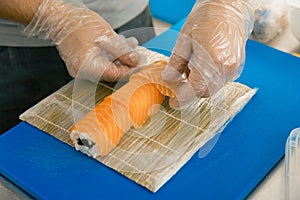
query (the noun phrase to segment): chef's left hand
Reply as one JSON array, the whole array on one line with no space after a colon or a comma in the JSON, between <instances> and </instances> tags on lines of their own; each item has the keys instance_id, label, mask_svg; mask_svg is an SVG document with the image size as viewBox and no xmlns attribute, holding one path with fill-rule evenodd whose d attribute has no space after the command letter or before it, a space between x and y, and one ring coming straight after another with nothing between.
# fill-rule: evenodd
<instances>
[{"instance_id":1,"label":"chef's left hand","mask_svg":"<svg viewBox=\"0 0 300 200\"><path fill-rule=\"evenodd\" d=\"M254 9L251 3L246 0L207 0L205 1L198 1L189 15L186 22L181 30L174 49L173 50L168 66L162 74L163 79L171 83L179 85L177 91L176 98L170 98L170 106L174 108L181 108L191 103L199 97L209 97L217 91L229 81L236 79L241 73L245 57L245 47L246 41L252 29L254 13ZM187 81L182 83L182 75L185 72L187 76Z\"/></svg>"}]
</instances>

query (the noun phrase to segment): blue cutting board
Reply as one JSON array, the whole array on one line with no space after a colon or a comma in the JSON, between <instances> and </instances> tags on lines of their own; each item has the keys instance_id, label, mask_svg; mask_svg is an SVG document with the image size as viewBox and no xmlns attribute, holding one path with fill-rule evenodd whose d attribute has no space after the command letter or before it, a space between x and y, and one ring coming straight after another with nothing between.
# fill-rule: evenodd
<instances>
[{"instance_id":1,"label":"blue cutting board","mask_svg":"<svg viewBox=\"0 0 300 200\"><path fill-rule=\"evenodd\" d=\"M248 41L246 64L244 71L239 81L253 87L259 88L258 92L246 106L223 131L211 152L205 158L199 158L198 151L190 160L176 175L155 194L133 182L111 169L84 155L49 135L24 122L15 127L0 137L0 173L15 183L33 196L40 199L201 199L240 199L246 197L281 158L284 153L285 142L291 130L296 127L300 126L300 59L294 57L253 41ZM145 45L167 54L175 42L176 34L171 30L149 42ZM172 29L180 30L183 20ZM205 150L206 146L200 149Z\"/></svg>"}]
</instances>

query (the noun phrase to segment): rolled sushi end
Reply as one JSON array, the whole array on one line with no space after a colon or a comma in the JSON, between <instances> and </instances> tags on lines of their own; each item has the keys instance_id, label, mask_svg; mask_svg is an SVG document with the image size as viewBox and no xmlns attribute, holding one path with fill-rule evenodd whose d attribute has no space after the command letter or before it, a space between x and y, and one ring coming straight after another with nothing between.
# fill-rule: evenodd
<instances>
[{"instance_id":1,"label":"rolled sushi end","mask_svg":"<svg viewBox=\"0 0 300 200\"><path fill-rule=\"evenodd\" d=\"M75 146L76 151L80 151L85 154L91 157L96 158L96 157L101 155L99 150L96 144L93 140L87 133L79 132L77 130L73 130L71 133L70 137Z\"/></svg>"}]
</instances>

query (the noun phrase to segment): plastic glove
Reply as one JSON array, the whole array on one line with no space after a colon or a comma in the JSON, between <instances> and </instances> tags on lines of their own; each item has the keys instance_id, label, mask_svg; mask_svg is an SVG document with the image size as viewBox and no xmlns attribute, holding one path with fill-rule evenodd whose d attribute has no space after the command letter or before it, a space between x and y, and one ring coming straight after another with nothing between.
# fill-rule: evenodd
<instances>
[{"instance_id":1,"label":"plastic glove","mask_svg":"<svg viewBox=\"0 0 300 200\"><path fill-rule=\"evenodd\" d=\"M132 50L137 45L137 41L132 38L128 41L123 37L117 35L108 23L96 13L85 7L77 7L59 0L44 0L35 14L31 21L25 29L25 32L30 36L37 36L43 39L50 39L56 44L61 56L65 62L69 73L72 77L76 77L98 81L101 79L108 81L116 81L124 75L129 69L137 64L138 60L137 54Z\"/></svg>"},{"instance_id":2,"label":"plastic glove","mask_svg":"<svg viewBox=\"0 0 300 200\"><path fill-rule=\"evenodd\" d=\"M174 108L184 107L200 97L207 97L212 95L228 82L237 78L241 72L245 57L245 47L246 41L251 32L253 26L254 8L252 4L247 1L237 0L207 0L205 1L198 1L189 15L186 22L181 30L174 49L173 50L168 66L162 74L162 78L167 81L174 84L178 84L177 97L170 99L170 106ZM184 72L187 76L187 81L183 81L182 75Z\"/></svg>"}]
</instances>

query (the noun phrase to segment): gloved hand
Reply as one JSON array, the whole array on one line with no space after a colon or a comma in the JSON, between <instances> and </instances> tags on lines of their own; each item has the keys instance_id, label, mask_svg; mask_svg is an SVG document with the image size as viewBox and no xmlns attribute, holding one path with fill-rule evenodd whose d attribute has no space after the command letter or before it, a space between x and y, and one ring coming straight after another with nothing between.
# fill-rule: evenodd
<instances>
[{"instance_id":1,"label":"gloved hand","mask_svg":"<svg viewBox=\"0 0 300 200\"><path fill-rule=\"evenodd\" d=\"M178 84L177 97L170 99L170 106L174 108L184 107L200 97L207 97L212 95L228 82L237 78L241 72L245 57L245 47L246 41L251 32L253 26L254 10L254 6L246 0L204 0L196 2L183 27L181 30L169 61L168 66L162 74L163 79L173 84ZM184 72L187 76L187 81L183 81L182 75Z\"/></svg>"},{"instance_id":2,"label":"gloved hand","mask_svg":"<svg viewBox=\"0 0 300 200\"><path fill-rule=\"evenodd\" d=\"M76 77L98 81L100 79L108 81L116 81L124 75L129 69L137 64L138 60L137 54L132 50L137 45L137 41L132 38L128 40L116 34L109 24L101 17L96 13L84 7L73 6L60 0L44 0L30 22L24 30L30 36L37 36L43 39L50 39L56 44L61 56L65 62L69 73L72 77Z\"/></svg>"}]
</instances>

